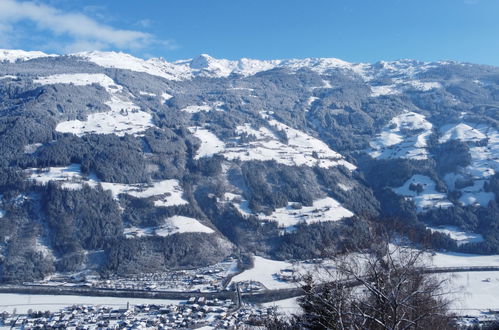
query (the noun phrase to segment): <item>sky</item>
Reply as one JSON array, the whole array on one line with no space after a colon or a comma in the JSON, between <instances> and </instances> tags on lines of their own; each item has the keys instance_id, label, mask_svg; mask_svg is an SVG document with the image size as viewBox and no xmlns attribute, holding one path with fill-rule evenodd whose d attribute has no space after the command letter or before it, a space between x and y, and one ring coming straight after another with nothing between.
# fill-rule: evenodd
<instances>
[{"instance_id":1,"label":"sky","mask_svg":"<svg viewBox=\"0 0 499 330\"><path fill-rule=\"evenodd\" d=\"M217 58L237 59L241 58L272 59L318 57L333 57L352 62L373 62L406 58L428 61L453 60L499 66L499 0L227 0L0 0L0 48L32 50L61 54L92 50L124 51L143 58L162 57L169 61L192 58L205 53Z\"/></svg>"}]
</instances>

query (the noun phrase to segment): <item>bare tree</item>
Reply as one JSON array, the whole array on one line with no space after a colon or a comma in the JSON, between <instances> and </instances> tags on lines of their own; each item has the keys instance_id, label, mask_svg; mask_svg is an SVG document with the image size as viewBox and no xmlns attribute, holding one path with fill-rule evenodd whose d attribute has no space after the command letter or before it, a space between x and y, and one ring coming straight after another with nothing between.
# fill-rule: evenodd
<instances>
[{"instance_id":1,"label":"bare tree","mask_svg":"<svg viewBox=\"0 0 499 330\"><path fill-rule=\"evenodd\" d=\"M304 314L295 317L294 322L307 329L388 329L393 330L416 329L451 329L455 328L448 310L449 301L446 297L443 286L446 279L425 272L426 260L424 252L412 249L390 246L383 249L372 250L368 253L355 254L336 260L336 268L325 271L326 277L317 279L317 274L306 276L304 285L305 295L299 301Z\"/></svg>"}]
</instances>

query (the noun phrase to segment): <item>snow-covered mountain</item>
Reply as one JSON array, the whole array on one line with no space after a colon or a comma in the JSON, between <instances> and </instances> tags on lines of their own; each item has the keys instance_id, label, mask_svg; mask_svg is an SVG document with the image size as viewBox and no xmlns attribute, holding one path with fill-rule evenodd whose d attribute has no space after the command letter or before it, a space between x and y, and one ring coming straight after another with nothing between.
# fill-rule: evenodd
<instances>
[{"instance_id":1,"label":"snow-covered mountain","mask_svg":"<svg viewBox=\"0 0 499 330\"><path fill-rule=\"evenodd\" d=\"M397 230L431 241L435 246L464 251L490 252L499 250L495 239L499 222L499 148L499 68L453 62L424 62L409 60L358 64L330 58L271 60L234 60L216 59L204 54L189 60L140 59L124 53L94 52L60 55L0 49L0 258L1 280L39 278L56 271L94 270L127 273L210 264L238 251L283 259L316 258L325 247L344 248L352 244L361 244L368 219L398 218L404 225ZM457 229L458 234L433 230L441 225ZM19 259L31 267L19 269ZM458 237L480 237L465 242Z\"/></svg>"}]
</instances>

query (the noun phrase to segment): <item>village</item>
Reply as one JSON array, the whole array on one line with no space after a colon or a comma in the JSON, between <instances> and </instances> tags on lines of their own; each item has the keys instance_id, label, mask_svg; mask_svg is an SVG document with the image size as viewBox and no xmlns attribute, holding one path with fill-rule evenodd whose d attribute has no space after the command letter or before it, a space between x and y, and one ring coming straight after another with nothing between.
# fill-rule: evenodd
<instances>
[{"instance_id":1,"label":"village","mask_svg":"<svg viewBox=\"0 0 499 330\"><path fill-rule=\"evenodd\" d=\"M192 297L188 301L175 305L149 304L133 305L127 304L126 308L114 308L106 306L92 305L76 305L67 307L57 312L44 311L29 311L25 314L11 314L7 312L0 313L0 328L45 329L96 329L100 328L117 329L129 328L133 329L150 328L164 329L181 328L215 328L220 329L237 328L245 324L260 324L261 320L274 312L273 308L258 307L249 305L244 307L229 300L208 300L203 297L198 298Z\"/></svg>"}]
</instances>

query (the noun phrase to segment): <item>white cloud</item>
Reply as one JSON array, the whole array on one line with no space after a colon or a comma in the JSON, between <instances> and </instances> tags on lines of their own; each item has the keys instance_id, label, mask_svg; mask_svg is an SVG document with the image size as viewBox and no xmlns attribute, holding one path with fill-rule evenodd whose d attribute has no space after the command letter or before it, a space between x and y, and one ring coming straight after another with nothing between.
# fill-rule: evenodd
<instances>
[{"instance_id":1,"label":"white cloud","mask_svg":"<svg viewBox=\"0 0 499 330\"><path fill-rule=\"evenodd\" d=\"M70 39L60 50L67 51L95 50L96 49L125 49L134 50L143 49L154 44L158 44L163 46L167 46L171 43L158 40L152 35L141 31L118 29L108 25L97 22L96 20L83 14L65 12L54 7L30 1L6 0L0 0L0 42L7 45L14 42L16 37L16 33L12 33L15 29L17 24L25 22L33 24L35 29L45 31L49 31L58 39L63 40Z\"/></svg>"}]
</instances>

